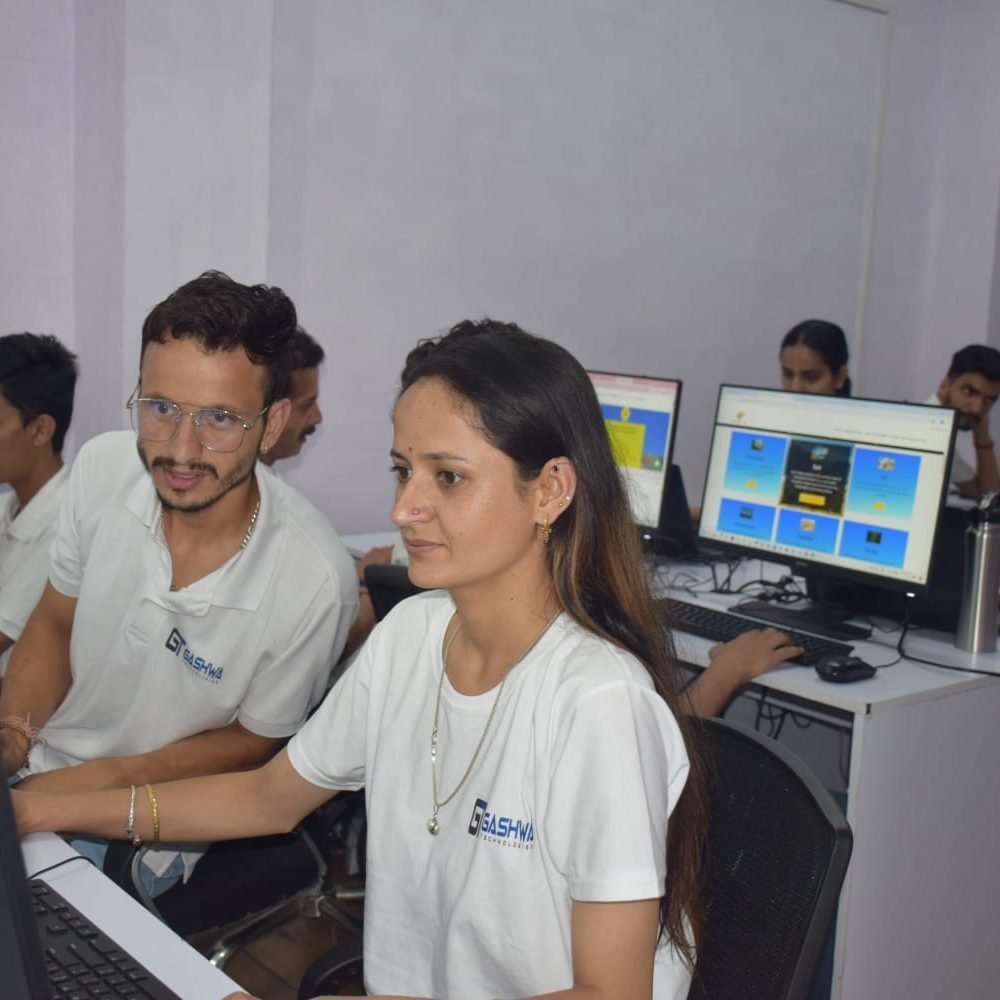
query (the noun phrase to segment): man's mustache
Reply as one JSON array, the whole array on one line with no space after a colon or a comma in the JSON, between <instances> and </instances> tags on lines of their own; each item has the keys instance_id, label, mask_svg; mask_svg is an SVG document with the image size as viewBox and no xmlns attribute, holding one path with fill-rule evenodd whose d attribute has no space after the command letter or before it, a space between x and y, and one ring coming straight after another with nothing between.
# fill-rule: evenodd
<instances>
[{"instance_id":1,"label":"man's mustache","mask_svg":"<svg viewBox=\"0 0 1000 1000\"><path fill-rule=\"evenodd\" d=\"M218 473L214 466L208 463L200 462L196 462L186 463L182 466L177 460L164 456L160 456L153 459L151 463L151 468L157 468L172 469L180 467L184 469L184 471L204 473L212 476L218 479Z\"/></svg>"}]
</instances>

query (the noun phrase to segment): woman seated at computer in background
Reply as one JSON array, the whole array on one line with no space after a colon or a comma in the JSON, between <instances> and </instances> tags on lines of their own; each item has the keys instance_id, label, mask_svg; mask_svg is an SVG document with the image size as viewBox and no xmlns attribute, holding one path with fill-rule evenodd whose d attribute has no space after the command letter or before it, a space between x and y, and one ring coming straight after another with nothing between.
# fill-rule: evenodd
<instances>
[{"instance_id":1,"label":"woman seated at computer in background","mask_svg":"<svg viewBox=\"0 0 1000 1000\"><path fill-rule=\"evenodd\" d=\"M366 787L368 825L364 968L371 994L482 999L554 993L560 997L684 998L700 924L698 874L704 791L676 691L674 658L648 587L638 539L593 388L583 368L562 348L505 323L462 322L441 338L421 343L408 356L393 417L394 521L402 530L414 583L432 589L398 606L373 632L358 657L286 749L260 770L157 785L148 804L148 788L70 795L14 793L21 831L69 829L120 839L127 824L143 839L212 841L287 830L338 790Z\"/></svg>"},{"instance_id":2,"label":"woman seated at computer in background","mask_svg":"<svg viewBox=\"0 0 1000 1000\"><path fill-rule=\"evenodd\" d=\"M711 715L720 713L740 688L762 673L799 654L801 649L789 645L788 637L776 629L763 629L745 633L732 642L715 646L710 652L710 665L689 688L688 695L691 708L700 714ZM839 326L825 320L809 319L794 326L782 339L779 355L782 389L813 394L850 396L851 382L848 372L848 348L845 334ZM691 513L696 520L700 514L700 509Z\"/></svg>"},{"instance_id":3,"label":"woman seated at computer in background","mask_svg":"<svg viewBox=\"0 0 1000 1000\"><path fill-rule=\"evenodd\" d=\"M848 346L844 332L839 326L824 320L810 319L799 323L786 334L781 343L779 357L781 372L781 389L798 392L825 395L851 396L851 382L848 372Z\"/></svg>"}]
</instances>

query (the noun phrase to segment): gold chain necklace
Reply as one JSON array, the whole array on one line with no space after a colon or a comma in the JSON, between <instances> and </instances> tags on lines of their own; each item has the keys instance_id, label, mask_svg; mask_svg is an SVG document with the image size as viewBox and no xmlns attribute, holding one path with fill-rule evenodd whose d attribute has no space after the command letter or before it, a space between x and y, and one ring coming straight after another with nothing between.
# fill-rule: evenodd
<instances>
[{"instance_id":1,"label":"gold chain necklace","mask_svg":"<svg viewBox=\"0 0 1000 1000\"><path fill-rule=\"evenodd\" d=\"M240 544L238 552L242 552L246 547L253 535L261 504L261 499L259 495L256 504L251 516L248 526ZM171 592L175 592L177 588L172 580L169 589Z\"/></svg>"},{"instance_id":2,"label":"gold chain necklace","mask_svg":"<svg viewBox=\"0 0 1000 1000\"><path fill-rule=\"evenodd\" d=\"M442 669L437 690L434 718L430 743L430 751L432 779L433 814L427 822L427 831L435 837L439 832L440 827L437 817L440 809L454 799L470 774L477 760L496 713L507 677L532 651L536 647L558 616L558 611L542 628L527 648L509 669L503 678L484 728L468 766L453 791L443 799L439 799L438 780L436 766L438 742L440 703L448 655L452 645L463 625L461 620L453 633L449 638L442 655Z\"/></svg>"},{"instance_id":3,"label":"gold chain necklace","mask_svg":"<svg viewBox=\"0 0 1000 1000\"><path fill-rule=\"evenodd\" d=\"M254 531L260 508L261 500L259 495L256 504L251 516L249 524L240 545L240 551L245 549Z\"/></svg>"}]
</instances>

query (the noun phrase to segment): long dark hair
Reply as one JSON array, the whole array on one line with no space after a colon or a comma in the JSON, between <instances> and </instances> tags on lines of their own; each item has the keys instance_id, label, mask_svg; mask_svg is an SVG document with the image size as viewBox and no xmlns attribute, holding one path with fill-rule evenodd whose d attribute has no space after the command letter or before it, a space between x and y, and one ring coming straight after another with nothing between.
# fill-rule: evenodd
<instances>
[{"instance_id":1,"label":"long dark hair","mask_svg":"<svg viewBox=\"0 0 1000 1000\"><path fill-rule=\"evenodd\" d=\"M835 375L848 365L849 355L847 340L844 331L837 325L829 321L818 319L809 319L796 324L783 338L779 352L790 346L804 346L816 352L831 371ZM852 392L852 382L848 375L843 385L834 393L838 396L850 396Z\"/></svg>"},{"instance_id":2,"label":"long dark hair","mask_svg":"<svg viewBox=\"0 0 1000 1000\"><path fill-rule=\"evenodd\" d=\"M634 654L649 673L658 692L668 702L684 734L691 765L687 784L668 826L666 886L661 905L661 928L692 967L702 924L700 868L705 811L704 773L680 704L673 645L651 595L638 536L592 384L584 369L569 352L551 341L529 334L515 325L488 320L460 322L442 337L421 342L408 356L402 375L400 395L421 378L438 377L474 406L485 439L513 460L524 482L537 478L548 460L563 455L572 460L578 477L572 503L555 522L546 551L558 605L581 626Z\"/></svg>"}]
</instances>

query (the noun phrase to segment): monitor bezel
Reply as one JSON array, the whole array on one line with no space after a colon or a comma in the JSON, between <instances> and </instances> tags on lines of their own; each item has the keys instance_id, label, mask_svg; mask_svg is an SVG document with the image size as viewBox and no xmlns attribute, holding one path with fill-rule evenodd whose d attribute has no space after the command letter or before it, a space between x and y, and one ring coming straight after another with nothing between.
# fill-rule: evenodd
<instances>
[{"instance_id":1,"label":"monitor bezel","mask_svg":"<svg viewBox=\"0 0 1000 1000\"><path fill-rule=\"evenodd\" d=\"M40 998L53 996L43 960L43 950L38 932L29 884L8 787L0 795L0 904L7 911L0 916L4 925L0 930L0 952L7 961L3 969L10 979L5 985L8 989L28 989L27 995Z\"/></svg>"},{"instance_id":2,"label":"monitor bezel","mask_svg":"<svg viewBox=\"0 0 1000 1000\"><path fill-rule=\"evenodd\" d=\"M799 396L804 394L778 389L733 383L722 383L719 387L705 467L702 495L703 501L700 511L697 531L699 542L731 554L770 562L789 567L794 574L803 577L814 575L879 587L896 592L922 596L928 593L934 562L935 548L933 541L930 547L925 580L921 583L885 576L874 570L857 570L817 559L802 558L766 551L756 546L720 539L704 531L706 515L704 499L708 484L723 394L725 389L765 392L778 396ZM947 407L937 407L931 404L864 396L826 397L840 400L850 405L854 403L879 403L944 412L951 415L951 426L943 476L933 529L933 539L937 538L950 487L950 474L957 430L957 411Z\"/></svg>"},{"instance_id":3,"label":"monitor bezel","mask_svg":"<svg viewBox=\"0 0 1000 1000\"><path fill-rule=\"evenodd\" d=\"M665 537L664 522L668 504L668 485L676 440L678 419L683 393L683 380L659 375L634 373L587 367L585 371L597 397L597 389L590 375L600 375L647 380L657 382L672 383L676 385L675 401L669 428L665 459L665 467L659 508L656 525L642 524L632 519L640 533L641 540L645 546L653 548ZM621 467L615 462L616 470Z\"/></svg>"}]
</instances>

